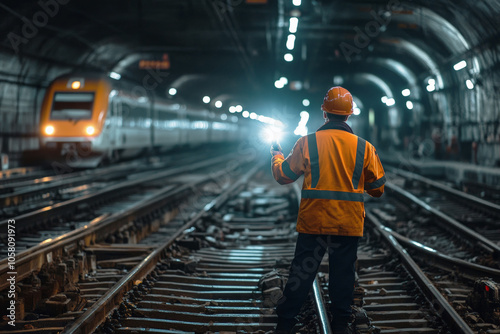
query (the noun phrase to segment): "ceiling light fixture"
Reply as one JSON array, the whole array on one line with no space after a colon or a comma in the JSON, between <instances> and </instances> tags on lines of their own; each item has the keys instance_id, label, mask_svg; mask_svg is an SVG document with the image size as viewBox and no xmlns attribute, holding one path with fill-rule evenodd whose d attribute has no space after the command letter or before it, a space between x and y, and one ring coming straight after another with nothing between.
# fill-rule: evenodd
<instances>
[{"instance_id":1,"label":"ceiling light fixture","mask_svg":"<svg viewBox=\"0 0 500 334\"><path fill-rule=\"evenodd\" d=\"M289 32L292 33L296 33L297 31L298 23L299 21L297 17L291 17L289 20Z\"/></svg>"},{"instance_id":2,"label":"ceiling light fixture","mask_svg":"<svg viewBox=\"0 0 500 334\"><path fill-rule=\"evenodd\" d=\"M467 65L466 61L464 60L463 60L459 62L454 65L453 67L455 71L458 71L466 67Z\"/></svg>"}]
</instances>

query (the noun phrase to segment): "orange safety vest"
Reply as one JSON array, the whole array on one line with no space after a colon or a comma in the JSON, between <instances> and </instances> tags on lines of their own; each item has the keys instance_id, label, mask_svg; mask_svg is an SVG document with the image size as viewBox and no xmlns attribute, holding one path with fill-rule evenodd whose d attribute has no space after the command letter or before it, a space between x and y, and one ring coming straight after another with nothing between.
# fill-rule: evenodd
<instances>
[{"instance_id":1,"label":"orange safety vest","mask_svg":"<svg viewBox=\"0 0 500 334\"><path fill-rule=\"evenodd\" d=\"M301 233L352 236L362 236L365 213L364 208L364 191L375 197L381 197L384 191L385 174L379 158L373 145L365 140L353 134L349 126L343 122L328 122L315 133L300 138L287 158L280 154L276 155L272 158L272 169L273 175L277 182L281 184L292 183L304 174L302 193L297 223L297 231Z\"/></svg>"}]
</instances>

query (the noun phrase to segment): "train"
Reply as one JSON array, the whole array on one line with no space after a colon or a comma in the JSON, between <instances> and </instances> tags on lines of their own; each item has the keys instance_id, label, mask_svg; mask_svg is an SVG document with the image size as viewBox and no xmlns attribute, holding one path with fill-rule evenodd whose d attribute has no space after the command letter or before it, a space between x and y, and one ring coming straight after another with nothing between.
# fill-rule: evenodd
<instances>
[{"instance_id":1,"label":"train","mask_svg":"<svg viewBox=\"0 0 500 334\"><path fill-rule=\"evenodd\" d=\"M82 167L97 166L105 162L114 162L126 157L132 157L144 152L164 151L179 147L228 142L233 142L244 139L248 134L242 124L246 121L233 114L211 111L200 106L179 103L172 99L160 98L140 85L130 81L121 79L117 80L105 75L90 73L64 75L53 80L47 90L43 100L40 115L40 149L52 159L65 157L68 164Z\"/></svg>"}]
</instances>

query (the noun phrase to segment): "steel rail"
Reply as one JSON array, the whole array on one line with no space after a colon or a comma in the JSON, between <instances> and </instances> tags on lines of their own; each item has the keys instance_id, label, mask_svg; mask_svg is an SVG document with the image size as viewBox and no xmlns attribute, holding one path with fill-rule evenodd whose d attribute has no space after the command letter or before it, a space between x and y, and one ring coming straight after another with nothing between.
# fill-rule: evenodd
<instances>
[{"instance_id":1,"label":"steel rail","mask_svg":"<svg viewBox=\"0 0 500 334\"><path fill-rule=\"evenodd\" d=\"M126 181L107 187L92 194L85 195L30 212L10 219L15 220L16 224L17 234L35 225L45 221L52 220L72 212L80 207L88 207L90 203L94 203L110 197L114 197L119 196L125 192L138 186L143 183L151 182L163 178L169 177L207 167L214 164L222 162L228 159L231 155L224 156L168 170L163 172L159 172L145 177ZM0 222L0 235L6 234L9 218ZM3 263L0 260L0 265Z\"/></svg>"},{"instance_id":2,"label":"steel rail","mask_svg":"<svg viewBox=\"0 0 500 334\"><path fill-rule=\"evenodd\" d=\"M320 324L320 334L328 334L332 333L329 320L327 315L326 308L324 303L320 285L317 277L316 277L313 284L313 291L315 306Z\"/></svg>"},{"instance_id":3,"label":"steel rail","mask_svg":"<svg viewBox=\"0 0 500 334\"><path fill-rule=\"evenodd\" d=\"M489 253L491 253L498 258L500 257L500 246L452 218L444 213L421 200L414 195L398 186L390 182L386 182L386 188L413 203L428 212L436 218L438 222L441 222L442 227L448 228L461 235L479 246Z\"/></svg>"},{"instance_id":4,"label":"steel rail","mask_svg":"<svg viewBox=\"0 0 500 334\"><path fill-rule=\"evenodd\" d=\"M500 270L486 266L473 263L460 259L449 256L418 242L405 237L380 223L374 223L379 229L383 229L389 233L400 243L406 247L415 251L422 255L426 260L426 264L454 273L458 272L459 276L474 280L480 277L489 277L497 281L500 281Z\"/></svg>"},{"instance_id":5,"label":"steel rail","mask_svg":"<svg viewBox=\"0 0 500 334\"><path fill-rule=\"evenodd\" d=\"M147 166L136 162L126 164L122 164L90 171L86 170L78 172L45 177L17 183L4 185L0 185L0 206L9 207L21 204L27 198L50 192L56 192L57 190L81 185L98 181L105 181L115 179L123 178L135 172L137 175L146 174L158 169L163 169L170 166L170 162L166 162ZM148 172L136 172L141 168L148 168Z\"/></svg>"},{"instance_id":6,"label":"steel rail","mask_svg":"<svg viewBox=\"0 0 500 334\"><path fill-rule=\"evenodd\" d=\"M69 187L81 185L95 180L96 175L83 172L80 172L75 175L66 174L59 177L57 176L51 176L33 181L26 181L18 185L14 184L10 184L6 186L0 187L0 205L5 208L19 205L27 198L32 197L36 195L55 191L63 187ZM15 191L15 187L21 187L21 189ZM38 180L41 182L35 182Z\"/></svg>"},{"instance_id":7,"label":"steel rail","mask_svg":"<svg viewBox=\"0 0 500 334\"><path fill-rule=\"evenodd\" d=\"M215 178L224 176L227 171L222 171L207 176L206 178L180 186L167 186L155 194L154 198L141 201L124 211L110 216L102 216L95 219L87 225L79 229L43 243L36 247L17 254L16 259L17 280L20 281L29 276L32 272L40 270L43 265L58 257L62 257L65 251L71 249L79 249L83 246L87 246L109 234L114 232L123 227L133 224L134 220L149 213L149 212L165 205L187 192L192 192L197 185L205 183ZM169 176L205 167L219 163L226 157L222 157L206 162L192 165L187 168L185 166L182 170L176 169L177 173L166 172L161 174ZM0 291L3 291L8 285L7 279L10 271L7 259L3 259L0 263ZM152 176L145 179L135 180L133 184L152 181ZM230 167L236 168L247 161L242 160ZM153 175L154 179L158 179L161 176Z\"/></svg>"},{"instance_id":8,"label":"steel rail","mask_svg":"<svg viewBox=\"0 0 500 334\"><path fill-rule=\"evenodd\" d=\"M40 168L32 167L20 167L18 168L14 168L0 171L0 180L5 180L3 179L9 178L13 175L17 175L16 176L20 175L24 176L28 174L28 173L32 173L40 170L38 169Z\"/></svg>"},{"instance_id":9,"label":"steel rail","mask_svg":"<svg viewBox=\"0 0 500 334\"><path fill-rule=\"evenodd\" d=\"M367 211L366 216L367 220L382 237L399 258L404 265L405 268L414 280L435 310L451 328L453 333L458 334L473 334L475 333L460 316L428 278L425 274L410 256L407 251L387 229L383 228L381 223L378 220L371 212Z\"/></svg>"},{"instance_id":10,"label":"steel rail","mask_svg":"<svg viewBox=\"0 0 500 334\"><path fill-rule=\"evenodd\" d=\"M126 169L127 170L136 169L142 165L136 164L131 164L129 165L121 165L104 168L96 170L84 170L82 171L69 173L52 175L46 175L51 171L40 171L40 177L34 178L28 180L16 181L10 182L6 184L0 184L0 193L2 197L9 195L14 196L24 194L24 193L29 194L29 191L34 193L39 190L43 191L46 188L40 187L43 185L58 182L66 182L71 185L72 180L82 176L103 176ZM16 188L22 188L31 187L34 186L39 187L36 189L30 189L27 191L15 191ZM60 184L64 186L64 183Z\"/></svg>"},{"instance_id":11,"label":"steel rail","mask_svg":"<svg viewBox=\"0 0 500 334\"><path fill-rule=\"evenodd\" d=\"M500 214L500 205L484 200L476 196L471 195L458 190L414 173L413 173L392 167L388 167L390 171L396 174L404 177L408 179L417 181L428 185L436 189L444 192L459 199L474 205L481 208L486 211L491 212L491 211L496 214Z\"/></svg>"},{"instance_id":12,"label":"steel rail","mask_svg":"<svg viewBox=\"0 0 500 334\"><path fill-rule=\"evenodd\" d=\"M214 200L208 204L184 225L167 241L146 257L140 264L135 267L76 320L70 327L65 329L62 334L85 334L94 332L97 327L105 320L108 315L122 301L124 294L133 287L133 282L137 280L141 280L154 270L158 262L164 255L164 251L170 247L176 239L182 236L185 231L189 229L201 218L206 215L211 211L219 208L228 200L230 195L246 184L249 180L262 166L262 164L258 164L250 170L242 177L238 181L234 183Z\"/></svg>"},{"instance_id":13,"label":"steel rail","mask_svg":"<svg viewBox=\"0 0 500 334\"><path fill-rule=\"evenodd\" d=\"M48 176L54 176L52 175L46 175L51 172L49 171L51 170L36 169L35 170L29 173L12 175L6 174L4 177L0 176L0 186L3 187L7 187L14 183L27 182L27 181Z\"/></svg>"}]
</instances>

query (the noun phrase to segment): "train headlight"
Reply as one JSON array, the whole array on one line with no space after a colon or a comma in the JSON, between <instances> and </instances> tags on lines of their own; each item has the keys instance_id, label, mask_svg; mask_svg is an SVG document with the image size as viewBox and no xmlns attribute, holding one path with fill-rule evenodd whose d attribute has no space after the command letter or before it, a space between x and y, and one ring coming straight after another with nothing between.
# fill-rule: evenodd
<instances>
[{"instance_id":1,"label":"train headlight","mask_svg":"<svg viewBox=\"0 0 500 334\"><path fill-rule=\"evenodd\" d=\"M54 128L53 126L49 125L45 127L45 132L47 135L51 135L53 134L55 129Z\"/></svg>"},{"instance_id":2,"label":"train headlight","mask_svg":"<svg viewBox=\"0 0 500 334\"><path fill-rule=\"evenodd\" d=\"M95 128L92 126L88 126L86 129L86 133L89 135L93 135L95 132Z\"/></svg>"},{"instance_id":3,"label":"train headlight","mask_svg":"<svg viewBox=\"0 0 500 334\"><path fill-rule=\"evenodd\" d=\"M73 81L71 84L71 88L77 90L75 89L79 89L81 86L81 82L79 81Z\"/></svg>"}]
</instances>

